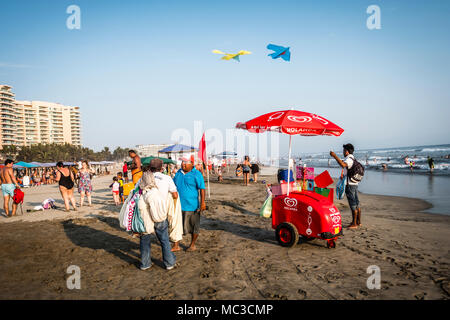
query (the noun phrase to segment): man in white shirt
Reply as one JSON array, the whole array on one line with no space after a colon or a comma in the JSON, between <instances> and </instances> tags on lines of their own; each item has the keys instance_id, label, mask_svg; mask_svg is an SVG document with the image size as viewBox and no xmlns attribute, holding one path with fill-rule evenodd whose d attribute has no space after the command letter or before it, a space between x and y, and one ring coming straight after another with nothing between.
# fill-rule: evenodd
<instances>
[{"instance_id":1,"label":"man in white shirt","mask_svg":"<svg viewBox=\"0 0 450 320\"><path fill-rule=\"evenodd\" d=\"M361 226L361 212L360 203L358 197L358 182L354 182L349 179L348 174L348 169L352 168L355 159L353 155L354 149L353 144L344 144L343 147L343 153L345 157L343 161L332 151L330 151L330 154L338 163L344 170L344 175L347 175L347 183L345 189L346 194L352 214L352 223L347 227L350 229L355 229Z\"/></svg>"},{"instance_id":2,"label":"man in white shirt","mask_svg":"<svg viewBox=\"0 0 450 320\"><path fill-rule=\"evenodd\" d=\"M163 160L156 158L151 160L149 167L151 172L153 172L154 177L156 185L158 189L163 195L170 196L174 199L178 199L178 194L177 189L173 180L170 176L162 173L163 167ZM173 244L172 251L180 251L181 249L179 246L179 240Z\"/></svg>"}]
</instances>

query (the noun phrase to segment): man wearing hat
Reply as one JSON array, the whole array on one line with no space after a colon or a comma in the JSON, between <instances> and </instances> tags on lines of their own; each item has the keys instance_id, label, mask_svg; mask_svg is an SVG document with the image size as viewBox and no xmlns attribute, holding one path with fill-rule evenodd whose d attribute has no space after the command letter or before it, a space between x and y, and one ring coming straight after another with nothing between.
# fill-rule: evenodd
<instances>
[{"instance_id":1,"label":"man wearing hat","mask_svg":"<svg viewBox=\"0 0 450 320\"><path fill-rule=\"evenodd\" d=\"M200 229L200 213L206 209L205 198L205 183L202 174L196 169L195 169L191 159L184 158L182 161L182 169L177 172L174 178L174 181L180 197L181 207L183 216L184 234L192 234L191 243L187 251L192 251L196 250L195 243L198 237ZM200 202L199 199L199 193L200 195Z\"/></svg>"},{"instance_id":2,"label":"man wearing hat","mask_svg":"<svg viewBox=\"0 0 450 320\"><path fill-rule=\"evenodd\" d=\"M166 196L170 195L173 199L177 199L178 195L177 188L172 178L168 175L162 173L163 167L163 162L160 158L155 158L150 161L149 167L154 176L156 185L159 191ZM179 246L179 240L173 244L172 251L179 251L181 250Z\"/></svg>"}]
</instances>

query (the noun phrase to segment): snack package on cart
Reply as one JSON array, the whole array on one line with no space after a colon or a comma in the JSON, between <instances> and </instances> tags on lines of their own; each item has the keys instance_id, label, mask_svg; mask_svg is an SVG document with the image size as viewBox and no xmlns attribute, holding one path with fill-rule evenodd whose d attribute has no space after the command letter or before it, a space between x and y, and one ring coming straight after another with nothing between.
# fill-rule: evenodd
<instances>
[{"instance_id":1,"label":"snack package on cart","mask_svg":"<svg viewBox=\"0 0 450 320\"><path fill-rule=\"evenodd\" d=\"M271 191L274 197L275 196L286 195L287 193L287 183L281 183L279 184L275 184L271 185ZM291 182L290 183L290 192L301 192L302 190L306 190L306 186L304 189L303 186L299 182L293 181Z\"/></svg>"},{"instance_id":2,"label":"snack package on cart","mask_svg":"<svg viewBox=\"0 0 450 320\"><path fill-rule=\"evenodd\" d=\"M298 167L297 165L297 180L303 180L314 179L314 168L312 167L303 167L299 165Z\"/></svg>"}]
</instances>

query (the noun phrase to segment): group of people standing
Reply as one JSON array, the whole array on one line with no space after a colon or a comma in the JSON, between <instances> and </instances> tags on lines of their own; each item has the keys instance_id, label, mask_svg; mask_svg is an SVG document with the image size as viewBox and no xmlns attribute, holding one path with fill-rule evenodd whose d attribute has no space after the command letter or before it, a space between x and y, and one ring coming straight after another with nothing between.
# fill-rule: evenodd
<instances>
[{"instance_id":1,"label":"group of people standing","mask_svg":"<svg viewBox=\"0 0 450 320\"><path fill-rule=\"evenodd\" d=\"M150 221L154 229L154 233L158 239L162 249L163 262L168 271L176 266L176 257L174 253L182 250L180 244L181 238L176 239L170 245L169 230L175 228L180 228L182 236L191 234L190 245L186 248L186 252L196 251L196 244L200 231L200 213L206 209L205 198L205 185L202 173L196 169L191 159L183 159L181 166L172 180L171 175L163 173L164 169L163 161L158 158L152 159L148 166L143 167L140 158L134 150L130 150L129 154L132 160L131 167L123 165L123 175L126 176L129 169L131 169L133 183L138 183L143 201L139 201L139 211L144 221ZM150 232L139 233L140 242L141 262L140 270L147 270L152 266ZM173 224L177 222L178 226L170 225L169 220L169 207L170 201L181 206L181 219L171 219Z\"/></svg>"},{"instance_id":2,"label":"group of people standing","mask_svg":"<svg viewBox=\"0 0 450 320\"><path fill-rule=\"evenodd\" d=\"M88 206L92 206L92 176L94 173L92 169L90 169L88 161L83 160L80 168L75 176L74 172L67 167L64 166L63 162L58 162L56 172L56 179L54 180L58 182L60 192L64 201L65 209L66 213L70 211L70 204L72 204L73 210L76 211L77 207L76 202L74 196L74 189L76 185L75 181L79 182L78 183L78 191L80 195L80 207L82 207L84 203L84 198L86 197L88 202Z\"/></svg>"},{"instance_id":3,"label":"group of people standing","mask_svg":"<svg viewBox=\"0 0 450 320\"><path fill-rule=\"evenodd\" d=\"M70 203L76 212L77 208L76 201L74 197L74 188L77 187L80 194L80 207L83 206L85 196L87 197L88 205L92 205L91 197L92 191L92 185L91 181L93 172L89 167L88 161L83 161L81 169L74 175L74 171L67 167L61 161L56 164L56 167L54 177L54 181L58 183L59 189L64 202L66 212L70 212ZM14 195L14 191L16 188L20 188L19 179L15 177L13 170L14 161L8 158L5 162L5 166L1 169L0 176L2 187L2 191L4 199L4 208L6 216L9 217L9 203ZM11 217L15 215L17 206L13 201Z\"/></svg>"},{"instance_id":4,"label":"group of people standing","mask_svg":"<svg viewBox=\"0 0 450 320\"><path fill-rule=\"evenodd\" d=\"M243 162L237 166L236 171L236 176L238 176L242 175L244 180L244 185L249 187L250 183L250 174L254 175L253 176L253 182L257 183L258 176L260 169L258 163L251 163L249 157L250 156L245 156Z\"/></svg>"}]
</instances>

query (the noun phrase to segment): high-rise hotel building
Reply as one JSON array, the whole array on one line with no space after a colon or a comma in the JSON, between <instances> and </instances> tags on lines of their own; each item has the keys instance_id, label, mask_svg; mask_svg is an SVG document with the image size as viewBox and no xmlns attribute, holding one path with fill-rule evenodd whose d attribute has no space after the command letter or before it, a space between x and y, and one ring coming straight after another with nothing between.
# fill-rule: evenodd
<instances>
[{"instance_id":1,"label":"high-rise hotel building","mask_svg":"<svg viewBox=\"0 0 450 320\"><path fill-rule=\"evenodd\" d=\"M75 145L81 145L81 124L79 107L67 106L55 103L40 101L17 101L14 94L11 90L11 87L6 85L0 85L0 147L7 145L27 146L39 143L59 143L57 144L69 143Z\"/></svg>"}]
</instances>

